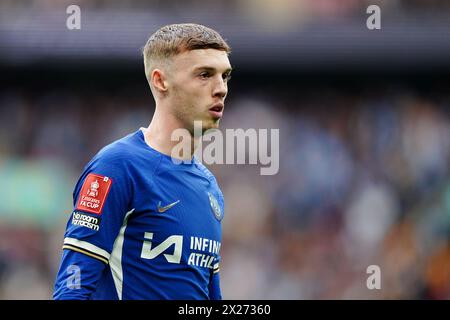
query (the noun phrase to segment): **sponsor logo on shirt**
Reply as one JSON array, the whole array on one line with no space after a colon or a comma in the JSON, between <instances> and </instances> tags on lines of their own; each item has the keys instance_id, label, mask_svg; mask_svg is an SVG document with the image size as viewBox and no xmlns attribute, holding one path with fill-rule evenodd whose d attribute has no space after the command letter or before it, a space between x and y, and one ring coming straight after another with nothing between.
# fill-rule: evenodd
<instances>
[{"instance_id":1,"label":"sponsor logo on shirt","mask_svg":"<svg viewBox=\"0 0 450 320\"><path fill-rule=\"evenodd\" d=\"M168 205L164 206L161 205L161 201L159 201L158 206L157 204L158 212L162 213L166 211L174 206L180 202L180 200L178 200Z\"/></svg>"},{"instance_id":2,"label":"sponsor logo on shirt","mask_svg":"<svg viewBox=\"0 0 450 320\"><path fill-rule=\"evenodd\" d=\"M167 262L180 264L183 253L183 243L184 239L183 235L172 235L156 245L154 243L154 233L150 232L145 232L144 235L145 240L144 240L141 252L141 258L150 260L156 258L162 254ZM201 237L191 236L189 248L190 252L187 263L189 265L205 268L213 269L214 273L219 271L219 269L216 256L219 256L221 242L216 240Z\"/></svg>"}]
</instances>

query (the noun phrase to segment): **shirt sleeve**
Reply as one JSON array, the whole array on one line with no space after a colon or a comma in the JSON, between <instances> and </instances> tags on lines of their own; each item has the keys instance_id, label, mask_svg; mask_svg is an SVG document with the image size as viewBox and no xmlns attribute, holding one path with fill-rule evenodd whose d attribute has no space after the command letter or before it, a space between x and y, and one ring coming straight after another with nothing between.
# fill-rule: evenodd
<instances>
[{"instance_id":1,"label":"shirt sleeve","mask_svg":"<svg viewBox=\"0 0 450 320\"><path fill-rule=\"evenodd\" d=\"M63 253L60 268L56 278L53 296L54 300L90 300L93 292L95 292L97 284L102 276L102 271L105 266L104 262L73 250L64 250Z\"/></svg>"},{"instance_id":2,"label":"shirt sleeve","mask_svg":"<svg viewBox=\"0 0 450 320\"><path fill-rule=\"evenodd\" d=\"M114 244L127 213L131 211L129 207L132 190L126 163L119 155L110 152L104 153L100 152L86 167L75 187L73 195L73 204L74 208L69 218L64 237L63 247L64 251L55 284L55 298L75 298L79 296L87 297L93 292L99 279L105 267L109 262ZM80 268L82 277L81 282L82 289L78 291L74 290L63 290L68 277L67 268L72 265Z\"/></svg>"},{"instance_id":3,"label":"shirt sleeve","mask_svg":"<svg viewBox=\"0 0 450 320\"><path fill-rule=\"evenodd\" d=\"M220 275L219 270L220 272L219 262L217 261L214 266L212 272L210 281L209 286L209 299L212 300L222 300L222 297L220 285Z\"/></svg>"}]
</instances>

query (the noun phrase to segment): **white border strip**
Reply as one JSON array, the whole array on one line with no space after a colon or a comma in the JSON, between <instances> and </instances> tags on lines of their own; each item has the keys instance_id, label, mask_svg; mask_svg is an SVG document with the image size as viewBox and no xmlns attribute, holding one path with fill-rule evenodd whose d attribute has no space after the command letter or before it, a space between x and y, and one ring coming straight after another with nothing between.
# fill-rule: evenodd
<instances>
[{"instance_id":1,"label":"white border strip","mask_svg":"<svg viewBox=\"0 0 450 320\"><path fill-rule=\"evenodd\" d=\"M124 239L124 234L127 226L128 220L129 215L136 209L134 208L125 215L123 223L118 235L114 243L109 264L119 300L122 300L123 277L122 260L122 255Z\"/></svg>"},{"instance_id":2,"label":"white border strip","mask_svg":"<svg viewBox=\"0 0 450 320\"><path fill-rule=\"evenodd\" d=\"M64 245L71 245L94 253L105 258L107 260L111 259L110 258L110 254L106 251L88 242L79 240L78 239L66 237L64 240Z\"/></svg>"}]
</instances>

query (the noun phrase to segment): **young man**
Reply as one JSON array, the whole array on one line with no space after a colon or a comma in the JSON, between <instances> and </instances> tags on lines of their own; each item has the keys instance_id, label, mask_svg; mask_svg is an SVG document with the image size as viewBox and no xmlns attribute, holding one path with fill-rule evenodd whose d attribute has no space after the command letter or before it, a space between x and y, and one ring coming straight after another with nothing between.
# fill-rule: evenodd
<instances>
[{"instance_id":1,"label":"young man","mask_svg":"<svg viewBox=\"0 0 450 320\"><path fill-rule=\"evenodd\" d=\"M68 222L64 241L62 259L55 285L54 299L222 299L219 282L219 270L221 235L221 222L224 212L224 200L213 174L193 157L198 137L184 141L172 141L171 136L175 129L186 129L192 137L194 130L194 121L201 121L203 129L217 128L222 115L231 68L228 56L231 49L217 32L207 27L195 24L177 24L163 27L151 36L143 50L146 76L156 103L155 113L148 128L143 128L105 147L87 164L74 190L74 210ZM171 157L173 148L180 143L187 144L189 152L182 153L177 160L189 160L180 162Z\"/></svg>"}]
</instances>

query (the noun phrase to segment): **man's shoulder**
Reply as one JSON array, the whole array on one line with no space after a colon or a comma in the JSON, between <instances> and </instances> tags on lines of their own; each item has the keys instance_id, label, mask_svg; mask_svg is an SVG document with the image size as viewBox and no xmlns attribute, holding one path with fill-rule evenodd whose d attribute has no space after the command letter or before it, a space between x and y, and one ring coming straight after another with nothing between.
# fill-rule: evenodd
<instances>
[{"instance_id":1,"label":"man's shoulder","mask_svg":"<svg viewBox=\"0 0 450 320\"><path fill-rule=\"evenodd\" d=\"M134 165L138 167L145 164L147 166L153 163L158 163L158 157L151 153L149 153L145 145L141 131L136 131L109 144L105 146L93 157L91 162L94 162L112 165L116 167L121 167Z\"/></svg>"},{"instance_id":2,"label":"man's shoulder","mask_svg":"<svg viewBox=\"0 0 450 320\"><path fill-rule=\"evenodd\" d=\"M106 160L111 161L117 161L115 160L123 161L128 159L138 152L136 137L136 132L129 134L126 136L116 140L110 143L105 146L96 154L94 158Z\"/></svg>"}]
</instances>

